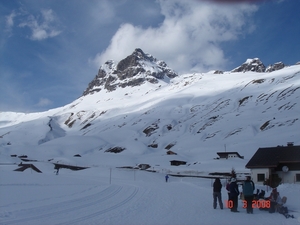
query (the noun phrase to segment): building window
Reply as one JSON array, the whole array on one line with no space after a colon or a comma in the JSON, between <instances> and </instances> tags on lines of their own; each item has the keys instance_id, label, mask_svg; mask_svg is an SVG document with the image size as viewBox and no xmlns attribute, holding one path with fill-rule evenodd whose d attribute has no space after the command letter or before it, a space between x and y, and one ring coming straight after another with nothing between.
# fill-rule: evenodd
<instances>
[{"instance_id":1,"label":"building window","mask_svg":"<svg viewBox=\"0 0 300 225\"><path fill-rule=\"evenodd\" d=\"M300 182L300 174L296 174L296 182Z\"/></svg>"},{"instance_id":2,"label":"building window","mask_svg":"<svg viewBox=\"0 0 300 225\"><path fill-rule=\"evenodd\" d=\"M265 174L257 174L257 180L258 182L262 182L265 181Z\"/></svg>"}]
</instances>

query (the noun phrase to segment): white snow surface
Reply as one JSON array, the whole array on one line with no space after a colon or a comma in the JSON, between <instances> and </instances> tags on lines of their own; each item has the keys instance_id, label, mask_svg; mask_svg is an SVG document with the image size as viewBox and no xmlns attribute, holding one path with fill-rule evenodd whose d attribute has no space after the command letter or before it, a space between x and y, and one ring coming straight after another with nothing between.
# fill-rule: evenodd
<instances>
[{"instance_id":1,"label":"white snow surface","mask_svg":"<svg viewBox=\"0 0 300 225\"><path fill-rule=\"evenodd\" d=\"M239 173L249 173L245 166L259 147L272 147L292 141L296 145L300 145L300 104L300 64L270 73L234 73L226 72L222 74L205 73L181 75L173 79L160 80L158 84L146 83L140 86L120 88L112 92L104 91L81 97L66 106L40 113L28 113L0 112L0 224L150 224L300 224L300 191L299 184L281 184L278 188L280 194L288 199L286 205L295 217L287 219L279 213L272 214L254 208L254 215L247 214L239 199L239 213L233 213L228 209L213 209L212 186L213 178L179 177L171 176L167 184L164 179L165 174L180 175L206 176L213 172L230 172L233 167ZM22 172L15 172L21 159L10 155L27 155L31 163L43 172L39 174L30 168ZM245 159L233 158L226 160L216 160L216 152L223 151L225 147L229 151L237 151ZM53 163L87 167L87 169L76 171L62 168L56 176ZM123 167L135 167L139 164L150 164L149 171L129 169ZM108 149L116 146L126 148L121 153L104 152ZM170 160L185 160L188 165L170 166ZM171 149L178 155L167 155L165 147L170 144L175 144ZM270 194L269 187L257 185L257 188L267 191L266 196ZM227 192L223 186L222 191L223 204L227 199ZM150 136L143 132L148 127L154 128ZM158 148L148 147L153 143L157 144ZM73 157L78 153L82 157Z\"/></svg>"},{"instance_id":2,"label":"white snow surface","mask_svg":"<svg viewBox=\"0 0 300 225\"><path fill-rule=\"evenodd\" d=\"M299 210L300 195L299 185L291 184L280 185L278 189L280 193L286 196L288 200L287 205L295 217L287 219L282 215L278 213L271 214L254 208L254 214L247 214L246 210L242 208L242 203L239 199L239 213L232 213L228 208L220 209L213 209L212 202L212 179L181 177L170 177L168 184L164 180L164 173L155 173L138 170L112 169L105 167L97 167L75 172L62 168L58 176L54 172L38 173L29 170L22 173L10 171L8 165L0 171L1 180L0 189L1 202L0 207L0 224L112 224L150 224L229 224L265 224L299 224L300 215ZM227 191L222 187L223 204L227 199ZM44 169L51 166L46 164L43 166L38 163L39 167ZM266 187L256 186L260 188L267 190Z\"/></svg>"}]
</instances>

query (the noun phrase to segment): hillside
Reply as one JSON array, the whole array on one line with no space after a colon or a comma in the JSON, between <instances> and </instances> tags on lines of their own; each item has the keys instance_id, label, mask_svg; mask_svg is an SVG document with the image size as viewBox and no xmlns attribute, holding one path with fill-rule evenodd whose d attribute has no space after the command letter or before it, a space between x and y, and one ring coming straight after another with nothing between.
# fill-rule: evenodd
<instances>
[{"instance_id":1,"label":"hillside","mask_svg":"<svg viewBox=\"0 0 300 225\"><path fill-rule=\"evenodd\" d=\"M42 161L54 161L85 166L112 166L119 167L126 166L133 167L140 163L147 164L158 169L170 169L170 160L182 160L188 164L175 170L185 170L206 171L206 164L214 165L216 171L227 171L234 167L242 170L258 147L284 145L289 141L299 145L300 85L300 65L272 67L262 67L259 59L247 60L242 66L230 71L213 71L206 73L183 74L179 75L168 67L166 63L136 48L132 55L117 63L109 61L102 66L81 97L66 106L39 113L26 113L0 112L0 136L1 162L13 162L18 160L9 156L13 154L26 155L32 159ZM230 161L223 167L219 166L216 152L225 150L238 152L246 158ZM167 155L168 149L177 155ZM72 157L78 153L81 157Z\"/></svg>"}]
</instances>

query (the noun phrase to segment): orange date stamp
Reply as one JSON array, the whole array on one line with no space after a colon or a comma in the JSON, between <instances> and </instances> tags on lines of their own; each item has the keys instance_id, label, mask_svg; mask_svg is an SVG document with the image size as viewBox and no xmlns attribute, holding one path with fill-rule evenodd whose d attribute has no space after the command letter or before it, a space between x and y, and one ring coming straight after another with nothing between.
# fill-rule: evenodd
<instances>
[{"instance_id":1,"label":"orange date stamp","mask_svg":"<svg viewBox=\"0 0 300 225\"><path fill-rule=\"evenodd\" d=\"M252 203L252 208L270 208L271 206L270 200L253 200ZM231 200L226 200L225 203L227 208L233 208L233 201ZM243 208L247 208L247 201L243 200L242 202L243 204Z\"/></svg>"}]
</instances>

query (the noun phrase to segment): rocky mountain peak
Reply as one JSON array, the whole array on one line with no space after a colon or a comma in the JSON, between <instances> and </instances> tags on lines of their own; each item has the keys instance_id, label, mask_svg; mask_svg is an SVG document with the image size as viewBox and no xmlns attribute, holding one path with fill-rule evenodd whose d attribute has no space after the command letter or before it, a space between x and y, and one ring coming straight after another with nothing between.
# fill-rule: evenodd
<instances>
[{"instance_id":1,"label":"rocky mountain peak","mask_svg":"<svg viewBox=\"0 0 300 225\"><path fill-rule=\"evenodd\" d=\"M253 59L247 59L245 63L244 63L240 66L232 70L231 72L246 72L250 71L255 72L265 72L266 67L265 66L258 57Z\"/></svg>"},{"instance_id":2,"label":"rocky mountain peak","mask_svg":"<svg viewBox=\"0 0 300 225\"><path fill-rule=\"evenodd\" d=\"M114 61L110 60L104 63L100 68L96 77L92 80L88 86L88 88L84 91L83 95L91 94L105 89L109 91L114 91L119 87L124 88L128 86L137 86L142 84L147 81L151 83L158 83L158 80L170 79L176 77L177 75L172 69L168 67L166 63L163 61L158 60L151 55L143 52L140 48L136 48L132 54L123 59L116 65Z\"/></svg>"}]
</instances>

